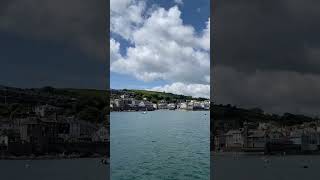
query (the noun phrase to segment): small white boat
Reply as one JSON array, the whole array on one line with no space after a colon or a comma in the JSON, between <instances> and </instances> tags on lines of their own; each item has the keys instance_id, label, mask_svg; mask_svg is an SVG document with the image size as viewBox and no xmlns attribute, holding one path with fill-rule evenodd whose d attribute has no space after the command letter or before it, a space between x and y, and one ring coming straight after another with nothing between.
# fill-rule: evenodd
<instances>
[{"instance_id":1,"label":"small white boat","mask_svg":"<svg viewBox=\"0 0 320 180\"><path fill-rule=\"evenodd\" d=\"M143 111L145 112L142 112L142 114L147 114L147 111Z\"/></svg>"}]
</instances>

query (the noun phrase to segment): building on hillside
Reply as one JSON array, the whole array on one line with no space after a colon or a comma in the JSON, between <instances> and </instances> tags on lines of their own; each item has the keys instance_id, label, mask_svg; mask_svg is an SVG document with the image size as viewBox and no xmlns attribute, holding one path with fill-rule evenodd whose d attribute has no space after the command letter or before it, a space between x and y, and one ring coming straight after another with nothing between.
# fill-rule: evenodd
<instances>
[{"instance_id":1,"label":"building on hillside","mask_svg":"<svg viewBox=\"0 0 320 180\"><path fill-rule=\"evenodd\" d=\"M168 106L167 105L166 101L162 100L158 103L158 109L167 109Z\"/></svg>"},{"instance_id":2,"label":"building on hillside","mask_svg":"<svg viewBox=\"0 0 320 180\"><path fill-rule=\"evenodd\" d=\"M125 99L129 98L129 95L125 94L121 95L120 96L121 99Z\"/></svg>"},{"instance_id":3,"label":"building on hillside","mask_svg":"<svg viewBox=\"0 0 320 180\"><path fill-rule=\"evenodd\" d=\"M4 152L8 150L8 141L9 143L8 139L9 139L7 135L0 135L0 152Z\"/></svg>"},{"instance_id":4,"label":"building on hillside","mask_svg":"<svg viewBox=\"0 0 320 180\"><path fill-rule=\"evenodd\" d=\"M302 134L301 141L301 147L302 151L317 151L319 150L320 142L320 133L314 132L304 132L306 133Z\"/></svg>"},{"instance_id":5,"label":"building on hillside","mask_svg":"<svg viewBox=\"0 0 320 180\"><path fill-rule=\"evenodd\" d=\"M116 110L123 110L124 108L124 103L123 99L115 99L114 102L113 108Z\"/></svg>"},{"instance_id":6,"label":"building on hillside","mask_svg":"<svg viewBox=\"0 0 320 180\"><path fill-rule=\"evenodd\" d=\"M244 144L243 131L241 130L230 130L225 134L226 142L226 148L242 148Z\"/></svg>"},{"instance_id":7,"label":"building on hillside","mask_svg":"<svg viewBox=\"0 0 320 180\"><path fill-rule=\"evenodd\" d=\"M82 120L78 120L78 122L80 126L80 137L77 139L84 141L91 141L91 140L93 133L97 131L98 129L98 127L96 125L86 121Z\"/></svg>"},{"instance_id":8,"label":"building on hillside","mask_svg":"<svg viewBox=\"0 0 320 180\"><path fill-rule=\"evenodd\" d=\"M20 131L20 135L22 143L24 142L29 143L33 145L33 152L36 153L40 153L47 152L48 148L49 141L46 129L46 123L42 122L39 118L35 117L30 117L25 119L21 122Z\"/></svg>"},{"instance_id":9,"label":"building on hillside","mask_svg":"<svg viewBox=\"0 0 320 180\"><path fill-rule=\"evenodd\" d=\"M190 102L187 102L187 110L193 110L194 101L193 103L192 99Z\"/></svg>"},{"instance_id":10,"label":"building on hillside","mask_svg":"<svg viewBox=\"0 0 320 180\"><path fill-rule=\"evenodd\" d=\"M153 105L154 104L148 101L140 101L139 106L138 104L139 110L145 110L143 111L147 110L150 111L154 110Z\"/></svg>"},{"instance_id":11,"label":"building on hillside","mask_svg":"<svg viewBox=\"0 0 320 180\"><path fill-rule=\"evenodd\" d=\"M193 102L193 106L192 110L203 110L204 109L204 105L202 104L200 103L202 102L195 101Z\"/></svg>"},{"instance_id":12,"label":"building on hillside","mask_svg":"<svg viewBox=\"0 0 320 180\"><path fill-rule=\"evenodd\" d=\"M176 108L176 104L174 103L169 103L168 105L168 109L171 110L175 110Z\"/></svg>"},{"instance_id":13,"label":"building on hillside","mask_svg":"<svg viewBox=\"0 0 320 180\"><path fill-rule=\"evenodd\" d=\"M214 142L215 146L214 146L216 151L224 150L226 147L226 135L222 132L223 133L219 133L214 136Z\"/></svg>"},{"instance_id":14,"label":"building on hillside","mask_svg":"<svg viewBox=\"0 0 320 180\"><path fill-rule=\"evenodd\" d=\"M180 102L179 108L185 110L187 110L187 103L183 102L181 104Z\"/></svg>"},{"instance_id":15,"label":"building on hillside","mask_svg":"<svg viewBox=\"0 0 320 180\"><path fill-rule=\"evenodd\" d=\"M300 129L295 129L297 130L293 130L292 133L291 131L289 137L288 138L292 143L296 145L300 145L300 147L302 143L302 139L301 139L303 135L303 131L302 129L298 130Z\"/></svg>"},{"instance_id":16,"label":"building on hillside","mask_svg":"<svg viewBox=\"0 0 320 180\"><path fill-rule=\"evenodd\" d=\"M1 119L3 120L0 120L0 133L14 128L14 121L9 120L5 119Z\"/></svg>"},{"instance_id":17,"label":"building on hillside","mask_svg":"<svg viewBox=\"0 0 320 180\"><path fill-rule=\"evenodd\" d=\"M259 122L258 129L262 130L266 130L270 128L270 124L268 123L263 122Z\"/></svg>"},{"instance_id":18,"label":"building on hillside","mask_svg":"<svg viewBox=\"0 0 320 180\"><path fill-rule=\"evenodd\" d=\"M205 101L201 102L201 108L205 110L209 110L210 108L210 102L208 101Z\"/></svg>"},{"instance_id":19,"label":"building on hillside","mask_svg":"<svg viewBox=\"0 0 320 180\"><path fill-rule=\"evenodd\" d=\"M158 105L155 103L153 103L153 107L154 109L158 109Z\"/></svg>"},{"instance_id":20,"label":"building on hillside","mask_svg":"<svg viewBox=\"0 0 320 180\"><path fill-rule=\"evenodd\" d=\"M106 127L102 127L98 129L92 136L92 141L95 142L108 142L109 140L109 132L107 128Z\"/></svg>"},{"instance_id":21,"label":"building on hillside","mask_svg":"<svg viewBox=\"0 0 320 180\"><path fill-rule=\"evenodd\" d=\"M264 149L265 146L267 141L266 140L266 133L264 131L258 130L253 130L255 131L250 131L248 136L247 137L247 145L246 143L247 148L254 148L259 149L257 148Z\"/></svg>"},{"instance_id":22,"label":"building on hillside","mask_svg":"<svg viewBox=\"0 0 320 180\"><path fill-rule=\"evenodd\" d=\"M36 114L42 117L44 117L50 115L59 111L60 109L60 108L50 105L47 104L45 105L36 106L34 110Z\"/></svg>"}]
</instances>

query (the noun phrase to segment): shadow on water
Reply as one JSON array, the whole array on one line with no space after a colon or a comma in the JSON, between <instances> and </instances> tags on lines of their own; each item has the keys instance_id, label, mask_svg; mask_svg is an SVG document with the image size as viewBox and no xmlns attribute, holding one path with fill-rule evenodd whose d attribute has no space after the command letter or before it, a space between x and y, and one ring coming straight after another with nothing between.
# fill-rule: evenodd
<instances>
[{"instance_id":1,"label":"shadow on water","mask_svg":"<svg viewBox=\"0 0 320 180\"><path fill-rule=\"evenodd\" d=\"M231 180L236 179L257 180L255 179L264 180L289 180L312 179L320 179L320 175L318 172L318 167L320 167L320 156L262 156L264 155L256 156L252 156L240 155L236 158L230 155L216 155L211 157L211 180Z\"/></svg>"},{"instance_id":2,"label":"shadow on water","mask_svg":"<svg viewBox=\"0 0 320 180\"><path fill-rule=\"evenodd\" d=\"M19 180L23 179L42 180L109 180L109 164L101 164L101 159L70 159L68 160L64 159L59 160L0 160L0 168L1 180Z\"/></svg>"}]
</instances>

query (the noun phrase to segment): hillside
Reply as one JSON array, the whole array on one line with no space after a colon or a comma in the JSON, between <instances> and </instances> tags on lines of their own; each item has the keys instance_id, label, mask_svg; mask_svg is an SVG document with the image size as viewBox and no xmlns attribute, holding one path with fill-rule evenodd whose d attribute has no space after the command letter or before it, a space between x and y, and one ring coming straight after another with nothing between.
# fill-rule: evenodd
<instances>
[{"instance_id":1,"label":"hillside","mask_svg":"<svg viewBox=\"0 0 320 180\"><path fill-rule=\"evenodd\" d=\"M109 110L109 103L108 92L104 90L83 89L57 88L50 87L36 88L27 89L8 87L0 86L0 117L10 117L14 116L16 117L20 116L24 117L27 114L32 111L32 108L38 105L43 105L47 104L55 106L62 108L61 114L69 116L71 115L75 115L82 119L84 119L95 122L101 122L107 114Z\"/></svg>"},{"instance_id":2,"label":"hillside","mask_svg":"<svg viewBox=\"0 0 320 180\"><path fill-rule=\"evenodd\" d=\"M119 98L121 94L122 95L125 94L138 100L143 100L141 99L146 98L150 101L155 103L156 102L160 102L158 101L165 100L171 102L175 102L183 100L199 100L203 101L204 100L209 100L205 98L195 98L191 96L179 95L171 93L162 92L143 90L136 90L128 89L118 90L112 89L111 92L111 99Z\"/></svg>"},{"instance_id":3,"label":"hillside","mask_svg":"<svg viewBox=\"0 0 320 180\"><path fill-rule=\"evenodd\" d=\"M279 125L284 126L288 126L301 124L305 122L309 122L319 120L319 118L315 117L310 117L305 115L288 113L283 113L282 115L276 114L270 114L266 113L261 109L257 108L249 109L239 108L234 106L228 105L213 105L212 110L211 117L214 123L211 123L211 128L218 129L222 127L222 126L226 127L227 126L231 127L236 128L242 127L243 123L246 122L256 123L259 122L273 122Z\"/></svg>"}]
</instances>

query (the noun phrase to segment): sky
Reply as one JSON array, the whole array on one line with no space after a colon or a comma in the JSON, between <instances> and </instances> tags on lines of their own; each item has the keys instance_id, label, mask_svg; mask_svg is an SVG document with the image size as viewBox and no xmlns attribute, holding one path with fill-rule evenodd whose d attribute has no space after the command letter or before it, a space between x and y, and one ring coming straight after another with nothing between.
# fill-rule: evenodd
<instances>
[{"instance_id":1,"label":"sky","mask_svg":"<svg viewBox=\"0 0 320 180\"><path fill-rule=\"evenodd\" d=\"M318 116L320 115L320 30L320 12L318 9L320 2L311 0L269 0L265 1L237 0L225 0L221 1L216 1L214 14L215 22L215 35L213 53L214 51L214 67L212 71L214 101L218 104L232 104L241 107L250 108L259 107L268 112L281 114L285 112Z\"/></svg>"},{"instance_id":2,"label":"sky","mask_svg":"<svg viewBox=\"0 0 320 180\"><path fill-rule=\"evenodd\" d=\"M78 88L105 89L107 85L108 75L106 46L108 41L107 34L107 4L105 0L97 0L93 1L81 0L30 0L26 1L18 0L0 0L0 85L28 88L50 86L68 88Z\"/></svg>"},{"instance_id":3,"label":"sky","mask_svg":"<svg viewBox=\"0 0 320 180\"><path fill-rule=\"evenodd\" d=\"M190 95L196 97L210 97L210 0L204 0L110 0L110 7L110 78L111 88L116 89L144 89L179 94Z\"/></svg>"}]
</instances>

